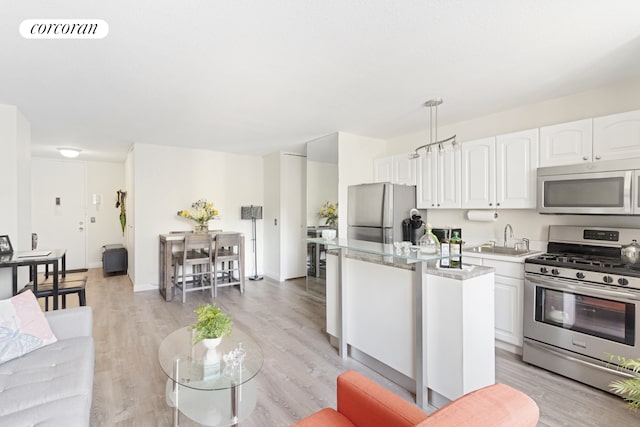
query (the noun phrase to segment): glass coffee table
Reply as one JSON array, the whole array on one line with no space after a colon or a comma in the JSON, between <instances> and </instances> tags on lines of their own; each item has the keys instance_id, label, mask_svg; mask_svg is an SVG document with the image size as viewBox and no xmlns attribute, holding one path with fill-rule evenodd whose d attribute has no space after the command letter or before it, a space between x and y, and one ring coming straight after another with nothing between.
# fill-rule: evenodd
<instances>
[{"instance_id":1,"label":"glass coffee table","mask_svg":"<svg viewBox=\"0 0 640 427\"><path fill-rule=\"evenodd\" d=\"M256 405L256 388L254 379L262 367L263 355L260 347L249 335L234 327L231 335L223 338L221 343L216 348L219 358L219 364L212 365L205 357L207 351L202 342L192 346L192 332L190 327L184 327L173 332L161 342L158 353L160 366L168 378L166 389L167 404L173 408L173 426L178 427L180 413L201 424L211 426L235 426L250 415Z\"/></svg>"}]
</instances>

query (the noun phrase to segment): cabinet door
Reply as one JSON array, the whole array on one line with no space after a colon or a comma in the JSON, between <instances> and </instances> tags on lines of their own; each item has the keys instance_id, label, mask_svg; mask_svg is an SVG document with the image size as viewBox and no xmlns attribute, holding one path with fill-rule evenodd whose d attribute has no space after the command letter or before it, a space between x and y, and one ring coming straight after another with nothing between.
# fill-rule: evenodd
<instances>
[{"instance_id":1,"label":"cabinet door","mask_svg":"<svg viewBox=\"0 0 640 427\"><path fill-rule=\"evenodd\" d=\"M635 215L640 215L640 170L635 170L634 173L632 189L633 193L633 211Z\"/></svg>"},{"instance_id":2,"label":"cabinet door","mask_svg":"<svg viewBox=\"0 0 640 427\"><path fill-rule=\"evenodd\" d=\"M496 339L521 347L523 344L523 333L522 329L523 319L523 280L496 275L495 278L495 335Z\"/></svg>"},{"instance_id":3,"label":"cabinet door","mask_svg":"<svg viewBox=\"0 0 640 427\"><path fill-rule=\"evenodd\" d=\"M594 161L605 160L613 160L640 157L640 110L600 117L593 119L593 151Z\"/></svg>"},{"instance_id":4,"label":"cabinet door","mask_svg":"<svg viewBox=\"0 0 640 427\"><path fill-rule=\"evenodd\" d=\"M417 208L422 209L435 208L436 204L436 198L437 160L437 156L432 153L427 154L423 153L417 161L418 166L417 183Z\"/></svg>"},{"instance_id":5,"label":"cabinet door","mask_svg":"<svg viewBox=\"0 0 640 427\"><path fill-rule=\"evenodd\" d=\"M555 166L588 162L592 161L593 123L592 119L582 120L559 124L540 128L540 144L539 167Z\"/></svg>"},{"instance_id":6,"label":"cabinet door","mask_svg":"<svg viewBox=\"0 0 640 427\"><path fill-rule=\"evenodd\" d=\"M416 185L416 159L411 158L409 154L401 154L392 156L392 170L393 176L392 182L395 184Z\"/></svg>"},{"instance_id":7,"label":"cabinet door","mask_svg":"<svg viewBox=\"0 0 640 427\"><path fill-rule=\"evenodd\" d=\"M374 182L393 182L393 157L384 157L386 158L374 159Z\"/></svg>"},{"instance_id":8,"label":"cabinet door","mask_svg":"<svg viewBox=\"0 0 640 427\"><path fill-rule=\"evenodd\" d=\"M436 183L437 187L437 202L436 207L449 209L461 207L461 170L460 172L461 159L460 150L456 150L451 146L447 146L443 151L438 153L436 157L438 162Z\"/></svg>"},{"instance_id":9,"label":"cabinet door","mask_svg":"<svg viewBox=\"0 0 640 427\"><path fill-rule=\"evenodd\" d=\"M462 208L489 208L494 207L495 201L495 137L491 137L478 140L461 143L461 176Z\"/></svg>"},{"instance_id":10,"label":"cabinet door","mask_svg":"<svg viewBox=\"0 0 640 427\"><path fill-rule=\"evenodd\" d=\"M508 134L496 136L496 206L503 208L536 208L536 173L538 154L538 128Z\"/></svg>"}]
</instances>

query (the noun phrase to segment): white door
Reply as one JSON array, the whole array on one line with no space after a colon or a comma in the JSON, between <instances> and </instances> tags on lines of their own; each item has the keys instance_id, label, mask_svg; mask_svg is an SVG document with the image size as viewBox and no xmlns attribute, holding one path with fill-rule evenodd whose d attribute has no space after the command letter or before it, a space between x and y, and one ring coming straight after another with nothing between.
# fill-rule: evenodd
<instances>
[{"instance_id":1,"label":"white door","mask_svg":"<svg viewBox=\"0 0 640 427\"><path fill-rule=\"evenodd\" d=\"M594 161L605 160L613 160L629 158L636 158L640 157L640 110L600 117L593 119L593 143Z\"/></svg>"},{"instance_id":2,"label":"white door","mask_svg":"<svg viewBox=\"0 0 640 427\"><path fill-rule=\"evenodd\" d=\"M481 209L493 208L495 204L495 137L491 137L462 143L461 148L462 163L461 168L462 184L462 208Z\"/></svg>"},{"instance_id":3,"label":"white door","mask_svg":"<svg viewBox=\"0 0 640 427\"><path fill-rule=\"evenodd\" d=\"M556 166L589 162L592 160L593 123L593 119L584 119L540 128L540 142L539 167Z\"/></svg>"},{"instance_id":4,"label":"white door","mask_svg":"<svg viewBox=\"0 0 640 427\"><path fill-rule=\"evenodd\" d=\"M282 268L284 280L306 276L306 197L304 197L306 186L306 158L298 155L290 155L284 154L282 158L282 186L283 190L282 199L283 206L282 223L282 235L281 240L283 249Z\"/></svg>"},{"instance_id":5,"label":"white door","mask_svg":"<svg viewBox=\"0 0 640 427\"><path fill-rule=\"evenodd\" d=\"M32 158L31 178L32 198L31 202L32 220L32 231L38 234L38 249L66 248L66 258L66 266L69 270L86 268L86 202L85 198L86 166L85 162Z\"/></svg>"},{"instance_id":6,"label":"white door","mask_svg":"<svg viewBox=\"0 0 640 427\"><path fill-rule=\"evenodd\" d=\"M538 154L538 128L496 136L496 206L504 208L536 208L536 173Z\"/></svg>"}]
</instances>

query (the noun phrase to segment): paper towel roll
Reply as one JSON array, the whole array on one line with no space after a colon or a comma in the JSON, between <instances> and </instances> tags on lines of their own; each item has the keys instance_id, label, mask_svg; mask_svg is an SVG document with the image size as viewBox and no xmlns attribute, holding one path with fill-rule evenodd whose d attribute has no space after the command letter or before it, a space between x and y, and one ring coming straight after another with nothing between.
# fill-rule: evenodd
<instances>
[{"instance_id":1,"label":"paper towel roll","mask_svg":"<svg viewBox=\"0 0 640 427\"><path fill-rule=\"evenodd\" d=\"M486 210L469 210L467 213L467 219L471 221L494 222L498 219L498 213L494 211Z\"/></svg>"}]
</instances>

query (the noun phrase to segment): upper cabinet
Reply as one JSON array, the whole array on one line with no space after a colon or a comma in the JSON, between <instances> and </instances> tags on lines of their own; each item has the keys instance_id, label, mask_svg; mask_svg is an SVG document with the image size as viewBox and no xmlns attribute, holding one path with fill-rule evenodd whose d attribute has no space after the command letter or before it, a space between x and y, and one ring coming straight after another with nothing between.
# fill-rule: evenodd
<instances>
[{"instance_id":1,"label":"upper cabinet","mask_svg":"<svg viewBox=\"0 0 640 427\"><path fill-rule=\"evenodd\" d=\"M640 110L600 117L593 118L593 154L594 160L613 160L640 157Z\"/></svg>"},{"instance_id":2,"label":"upper cabinet","mask_svg":"<svg viewBox=\"0 0 640 427\"><path fill-rule=\"evenodd\" d=\"M540 167L555 166L605 160L613 160L640 157L640 110L565 123L540 128Z\"/></svg>"},{"instance_id":3,"label":"upper cabinet","mask_svg":"<svg viewBox=\"0 0 640 427\"><path fill-rule=\"evenodd\" d=\"M461 208L461 152L449 145L444 147L443 151L436 151L429 153L423 153L418 160L417 201L417 207L426 209L437 208L444 209Z\"/></svg>"},{"instance_id":4,"label":"upper cabinet","mask_svg":"<svg viewBox=\"0 0 640 427\"><path fill-rule=\"evenodd\" d=\"M390 182L395 184L416 185L416 159L411 158L409 154L399 154L374 160L374 182Z\"/></svg>"},{"instance_id":5,"label":"upper cabinet","mask_svg":"<svg viewBox=\"0 0 640 427\"><path fill-rule=\"evenodd\" d=\"M462 197L461 207L469 209L506 208L535 208L535 173L538 161L538 129L532 129L463 143L461 151L462 161L461 173L462 179L461 187Z\"/></svg>"},{"instance_id":6,"label":"upper cabinet","mask_svg":"<svg viewBox=\"0 0 640 427\"><path fill-rule=\"evenodd\" d=\"M583 120L575 121L540 128L540 148L539 167L566 165L592 161L593 123L593 119L587 119Z\"/></svg>"},{"instance_id":7,"label":"upper cabinet","mask_svg":"<svg viewBox=\"0 0 640 427\"><path fill-rule=\"evenodd\" d=\"M491 137L472 141L465 142L461 144L461 172L462 208L490 208L495 206L495 184L496 180L495 167L496 162L495 157L495 137Z\"/></svg>"},{"instance_id":8,"label":"upper cabinet","mask_svg":"<svg viewBox=\"0 0 640 427\"><path fill-rule=\"evenodd\" d=\"M496 136L496 206L504 208L520 208L527 209L536 207L536 171L538 164L539 133L537 128L503 135Z\"/></svg>"}]
</instances>

